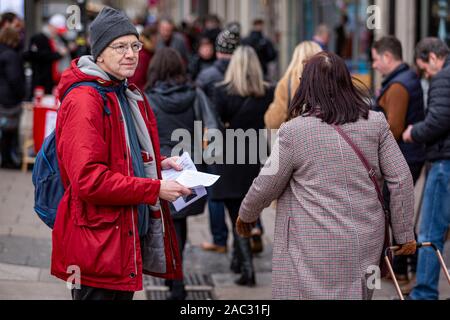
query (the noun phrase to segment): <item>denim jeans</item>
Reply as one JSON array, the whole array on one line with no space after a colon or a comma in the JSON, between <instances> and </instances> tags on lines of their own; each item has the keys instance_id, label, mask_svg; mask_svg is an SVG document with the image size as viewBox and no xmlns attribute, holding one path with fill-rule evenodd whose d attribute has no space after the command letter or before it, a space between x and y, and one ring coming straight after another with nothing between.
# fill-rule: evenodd
<instances>
[{"instance_id":1,"label":"denim jeans","mask_svg":"<svg viewBox=\"0 0 450 320\"><path fill-rule=\"evenodd\" d=\"M446 232L450 222L450 160L440 160L432 163L431 169L428 175L424 192L418 242L433 242L441 252L444 246ZM427 247L419 249L418 263L416 276L417 282L415 287L411 293L410 298L416 300L435 300L439 298L438 288L440 271L440 265L437 256L432 248Z\"/></svg>"},{"instance_id":2,"label":"denim jeans","mask_svg":"<svg viewBox=\"0 0 450 320\"><path fill-rule=\"evenodd\" d=\"M228 232L228 228L225 219L225 209L223 201L215 201L208 199L208 206L210 222L210 227L213 238L213 244L220 246L226 246L227 244Z\"/></svg>"}]
</instances>

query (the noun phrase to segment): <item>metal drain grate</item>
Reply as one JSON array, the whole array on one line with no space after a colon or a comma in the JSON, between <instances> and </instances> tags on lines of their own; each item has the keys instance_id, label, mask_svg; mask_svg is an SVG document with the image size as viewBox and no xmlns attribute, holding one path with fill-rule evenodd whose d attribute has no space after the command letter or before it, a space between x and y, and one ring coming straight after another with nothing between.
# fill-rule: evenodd
<instances>
[{"instance_id":1,"label":"metal drain grate","mask_svg":"<svg viewBox=\"0 0 450 320\"><path fill-rule=\"evenodd\" d=\"M213 292L214 288L213 282L210 276L205 274L185 274L184 276L185 288L187 292L187 300L215 300ZM148 276L144 276L144 284L147 300L165 300L170 296L169 288L165 284L164 279Z\"/></svg>"}]
</instances>

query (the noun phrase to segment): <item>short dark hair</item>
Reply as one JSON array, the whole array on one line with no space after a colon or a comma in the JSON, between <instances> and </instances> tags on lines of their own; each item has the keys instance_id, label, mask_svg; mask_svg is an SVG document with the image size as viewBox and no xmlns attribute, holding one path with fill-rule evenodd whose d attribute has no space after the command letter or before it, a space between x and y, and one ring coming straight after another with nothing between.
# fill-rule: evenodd
<instances>
[{"instance_id":1,"label":"short dark hair","mask_svg":"<svg viewBox=\"0 0 450 320\"><path fill-rule=\"evenodd\" d=\"M264 25L265 23L263 19L255 19L253 22L253 26Z\"/></svg>"},{"instance_id":2,"label":"short dark hair","mask_svg":"<svg viewBox=\"0 0 450 320\"><path fill-rule=\"evenodd\" d=\"M151 39L153 36L157 36L158 35L158 31L156 27L157 26L151 25L150 26L146 26L141 33L141 35L147 39Z\"/></svg>"},{"instance_id":3,"label":"short dark hair","mask_svg":"<svg viewBox=\"0 0 450 320\"><path fill-rule=\"evenodd\" d=\"M429 37L423 39L417 44L415 52L415 60L419 59L425 62L429 62L430 53L434 53L438 58L443 58L447 57L450 52L448 47L445 42L444 42L438 38L433 37Z\"/></svg>"},{"instance_id":4,"label":"short dark hair","mask_svg":"<svg viewBox=\"0 0 450 320\"><path fill-rule=\"evenodd\" d=\"M373 48L378 54L382 54L386 52L387 52L391 53L393 57L397 60L403 60L403 54L402 45L400 41L396 37L392 36L385 36L380 39L373 44Z\"/></svg>"},{"instance_id":5,"label":"short dark hair","mask_svg":"<svg viewBox=\"0 0 450 320\"><path fill-rule=\"evenodd\" d=\"M186 72L186 68L184 64L180 54L175 50L169 47L165 47L157 50L151 61L148 71L148 79L147 88L153 87L158 81L171 81L177 84L185 83L187 80Z\"/></svg>"},{"instance_id":6,"label":"short dark hair","mask_svg":"<svg viewBox=\"0 0 450 320\"><path fill-rule=\"evenodd\" d=\"M352 79L349 71L343 59L331 52L320 52L307 61L303 71L301 81L290 107L289 114L290 119L300 116L314 116L329 124L334 124L338 125L355 122L361 118L368 119L370 104L369 105L370 97L369 90L360 82L360 86L355 85L356 79Z\"/></svg>"},{"instance_id":7,"label":"short dark hair","mask_svg":"<svg viewBox=\"0 0 450 320\"><path fill-rule=\"evenodd\" d=\"M221 21L219 17L215 14L209 14L205 16L204 21L206 22L211 21L209 22L213 22L219 25L221 24Z\"/></svg>"},{"instance_id":8,"label":"short dark hair","mask_svg":"<svg viewBox=\"0 0 450 320\"><path fill-rule=\"evenodd\" d=\"M16 13L12 12L6 12L2 14L1 13L0 20L0 29L1 27L2 29L6 22L12 23L18 16Z\"/></svg>"}]
</instances>

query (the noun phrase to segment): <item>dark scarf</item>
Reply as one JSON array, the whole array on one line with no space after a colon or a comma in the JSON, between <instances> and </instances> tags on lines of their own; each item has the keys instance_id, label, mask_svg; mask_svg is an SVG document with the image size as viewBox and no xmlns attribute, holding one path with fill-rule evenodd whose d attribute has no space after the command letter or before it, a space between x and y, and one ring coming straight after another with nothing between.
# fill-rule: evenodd
<instances>
[{"instance_id":1,"label":"dark scarf","mask_svg":"<svg viewBox=\"0 0 450 320\"><path fill-rule=\"evenodd\" d=\"M142 148L141 147L132 115L131 109L126 94L128 86L126 81L122 81L116 92L125 121L129 139L129 144L132 161L134 176L142 178L146 178L143 161L141 153ZM145 204L138 204L138 225L139 235L143 236L147 233L149 226L149 207ZM115 78L110 75L113 80Z\"/></svg>"}]
</instances>

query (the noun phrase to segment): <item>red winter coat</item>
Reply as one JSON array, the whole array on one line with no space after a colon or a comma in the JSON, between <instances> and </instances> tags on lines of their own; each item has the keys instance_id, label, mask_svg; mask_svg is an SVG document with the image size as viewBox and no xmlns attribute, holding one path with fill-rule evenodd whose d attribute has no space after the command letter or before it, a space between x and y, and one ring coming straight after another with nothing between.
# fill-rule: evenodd
<instances>
[{"instance_id":1,"label":"red winter coat","mask_svg":"<svg viewBox=\"0 0 450 320\"><path fill-rule=\"evenodd\" d=\"M57 151L62 180L66 190L59 207L52 235L53 248L52 253L51 274L66 281L71 274L72 265L79 267L82 285L115 290L132 291L143 290L143 273L165 278L178 279L182 277L181 261L175 234L167 202L161 199L161 204L164 226L164 246L166 266L166 273L153 274L143 269L137 222L138 222L137 205L143 203L153 205L157 202L160 188L160 180L156 180L134 177L130 154L126 144L125 131L119 104L115 93L107 93L107 103L112 115L105 115L102 98L95 88L83 86L73 89L65 98L59 110L56 128ZM63 95L72 84L83 81L96 81L105 86L115 85L110 81L106 81L99 77L86 74L77 67L78 59L72 62L71 68L64 72L58 88L59 96ZM147 101L143 100L137 102L147 126L154 147L159 179L161 179L161 163L160 148L155 117ZM161 211L155 215L161 217ZM130 86L133 91L137 88Z\"/></svg>"}]
</instances>

